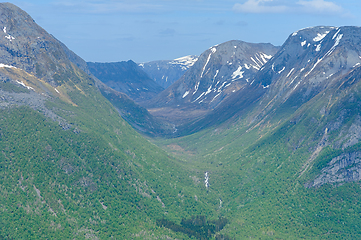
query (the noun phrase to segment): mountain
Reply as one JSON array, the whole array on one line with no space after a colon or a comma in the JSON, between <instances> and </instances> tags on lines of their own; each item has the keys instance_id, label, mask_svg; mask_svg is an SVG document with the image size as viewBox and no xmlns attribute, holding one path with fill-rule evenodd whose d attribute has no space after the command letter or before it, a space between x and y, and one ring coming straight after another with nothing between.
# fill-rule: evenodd
<instances>
[{"instance_id":1,"label":"mountain","mask_svg":"<svg viewBox=\"0 0 361 240\"><path fill-rule=\"evenodd\" d=\"M135 131L121 116L140 122L138 126L152 130L152 126L142 122L149 115L125 95L110 88L89 74L84 61L36 24L24 11L9 3L0 3L0 25L3 29L0 45L1 52L0 77L0 239L361 239L360 221L361 117L361 62L360 53L361 27L317 27L304 29L291 34L279 51L253 74L246 78L245 63L237 76L244 80L241 87L210 110L206 107L193 109L208 111L201 119L188 123L187 135L167 139L159 137L146 139ZM201 61L199 74L205 76L216 52L211 48ZM203 97L200 83L195 94ZM132 108L135 116L126 115ZM181 107L193 107L190 102Z\"/></svg>"},{"instance_id":2,"label":"mountain","mask_svg":"<svg viewBox=\"0 0 361 240\"><path fill-rule=\"evenodd\" d=\"M175 130L174 126L166 122L156 118L150 114L147 110L136 103L125 94L117 91L111 88L104 84L98 83L98 88L103 96L115 107L123 119L127 121L131 126L139 132L146 135L154 137L157 136L165 136L172 135Z\"/></svg>"},{"instance_id":3,"label":"mountain","mask_svg":"<svg viewBox=\"0 0 361 240\"><path fill-rule=\"evenodd\" d=\"M250 79L249 84L242 89L238 90L235 94L218 106L214 111L204 118L192 124L195 130L217 123L222 122L230 118L235 118L245 114L244 112L251 109L254 113L251 119L259 119L272 112L282 112L287 115L293 112L321 91L338 83L352 70L360 64L359 51L358 43L360 38L357 27L325 27L321 26L301 30L291 34L284 44L271 60L265 64L261 70ZM189 124L184 128L192 129ZM275 115L270 114L269 118Z\"/></svg>"},{"instance_id":4,"label":"mountain","mask_svg":"<svg viewBox=\"0 0 361 240\"><path fill-rule=\"evenodd\" d=\"M198 56L191 55L183 57L172 60L166 60L154 61L143 63L138 64L149 76L165 89L176 81L198 60Z\"/></svg>"},{"instance_id":5,"label":"mountain","mask_svg":"<svg viewBox=\"0 0 361 240\"><path fill-rule=\"evenodd\" d=\"M96 63L88 62L87 65L91 73L100 80L108 86L115 90L126 94L137 103L143 102L152 98L164 89L148 76L137 64L130 60L126 62L102 63Z\"/></svg>"},{"instance_id":6,"label":"mountain","mask_svg":"<svg viewBox=\"0 0 361 240\"><path fill-rule=\"evenodd\" d=\"M196 166L200 166L209 179L209 191L217 192L220 203L220 211L231 213L231 223L221 232L237 239L357 239L361 237L361 231L357 228L361 223L358 214L361 209L359 201L361 194L360 186L361 116L361 56L360 51L361 27L313 27L298 31L290 35L277 54L264 65L245 88L240 90L219 105L208 116L188 127L194 127L193 134L165 141L158 140L157 144Z\"/></svg>"},{"instance_id":7,"label":"mountain","mask_svg":"<svg viewBox=\"0 0 361 240\"><path fill-rule=\"evenodd\" d=\"M114 102L118 110L101 94L108 95L113 98L116 94L94 77L87 74L84 61L36 24L29 15L11 3L0 3L0 24L2 31L0 35L0 184L0 239L126 239L171 238L186 239L189 235L179 232L172 232L158 224L165 217L170 221L179 221L201 215L207 215L208 221L217 220L216 205L207 198L214 199L213 193L207 193L205 186L197 180L197 169L190 170L184 164L151 143L139 134L125 122L118 111L132 108L134 103L128 98L120 104L127 104L126 108L120 108L119 102L124 98L122 94ZM215 227L210 221L208 226ZM216 232L212 229L208 234Z\"/></svg>"},{"instance_id":8,"label":"mountain","mask_svg":"<svg viewBox=\"0 0 361 240\"><path fill-rule=\"evenodd\" d=\"M273 55L277 52L278 48L270 44L256 44L239 41L234 40L212 47L203 53L196 62L180 79L154 98L150 100L146 106L152 114L166 118L178 125L183 122L188 121L190 119L178 118L178 112L188 112L181 114L183 116L191 116L190 118L194 120L213 109L223 101L232 95L238 90L244 88L246 85L251 84L251 79Z\"/></svg>"},{"instance_id":9,"label":"mountain","mask_svg":"<svg viewBox=\"0 0 361 240\"><path fill-rule=\"evenodd\" d=\"M267 93L267 100L274 99L266 108L270 108L279 104L293 101L296 107L303 104L325 89L334 87L344 81L344 77L361 64L360 53L361 49L359 46L361 34L358 27L315 27L298 31L292 34L279 52L259 76L257 81L263 85L271 87Z\"/></svg>"}]
</instances>

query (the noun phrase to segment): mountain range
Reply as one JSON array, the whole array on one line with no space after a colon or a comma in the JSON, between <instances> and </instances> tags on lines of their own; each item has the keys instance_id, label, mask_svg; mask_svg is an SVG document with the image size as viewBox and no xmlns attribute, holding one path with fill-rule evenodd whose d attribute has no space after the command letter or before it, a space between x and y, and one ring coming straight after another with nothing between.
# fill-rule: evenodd
<instances>
[{"instance_id":1,"label":"mountain range","mask_svg":"<svg viewBox=\"0 0 361 240\"><path fill-rule=\"evenodd\" d=\"M198 56L192 55L188 56L182 57L172 60L164 60L154 61L143 63L138 64L150 77L165 89L171 85L181 77L189 68L193 66L196 61L198 60Z\"/></svg>"},{"instance_id":2,"label":"mountain range","mask_svg":"<svg viewBox=\"0 0 361 240\"><path fill-rule=\"evenodd\" d=\"M212 47L204 52L187 72L178 80L164 91L159 94L154 98L150 100L146 106L151 113L156 116L162 117L178 125L186 121L194 120L207 113L244 86L251 83L250 80L257 71L276 53L278 48L270 44L256 44L239 41L234 40Z\"/></svg>"},{"instance_id":3,"label":"mountain range","mask_svg":"<svg viewBox=\"0 0 361 240\"><path fill-rule=\"evenodd\" d=\"M184 73L180 78L164 90L133 61L105 64L87 63L39 26L27 13L10 3L0 3L0 10L0 166L0 239L271 239L357 239L361 237L359 211L360 213L361 99L361 27L312 27L292 33L280 48L272 45L231 41L209 48ZM146 82L154 87L147 96L141 89Z\"/></svg>"},{"instance_id":4,"label":"mountain range","mask_svg":"<svg viewBox=\"0 0 361 240\"><path fill-rule=\"evenodd\" d=\"M87 65L90 72L96 77L108 86L116 91L121 92L126 94L136 102L140 103L152 98L163 90L165 89L162 87L153 80L143 71L140 68L135 62L130 60L126 62L102 63L96 63L88 62Z\"/></svg>"}]
</instances>

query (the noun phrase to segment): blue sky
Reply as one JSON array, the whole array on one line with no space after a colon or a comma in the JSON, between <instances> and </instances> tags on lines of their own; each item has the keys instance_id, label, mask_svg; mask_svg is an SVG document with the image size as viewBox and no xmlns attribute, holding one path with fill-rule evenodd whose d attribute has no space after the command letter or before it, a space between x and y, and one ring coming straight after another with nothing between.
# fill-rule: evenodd
<instances>
[{"instance_id":1,"label":"blue sky","mask_svg":"<svg viewBox=\"0 0 361 240\"><path fill-rule=\"evenodd\" d=\"M86 61L107 62L123 61L131 59L136 62L145 62L155 60L168 60L188 55L199 55L211 46L231 40L241 40L254 43L267 42L277 45L282 45L289 35L293 32L306 27L323 25L332 26L361 26L361 1L357 0L29 0L10 1L20 7L31 15L38 24L65 44L72 50Z\"/></svg>"}]
</instances>

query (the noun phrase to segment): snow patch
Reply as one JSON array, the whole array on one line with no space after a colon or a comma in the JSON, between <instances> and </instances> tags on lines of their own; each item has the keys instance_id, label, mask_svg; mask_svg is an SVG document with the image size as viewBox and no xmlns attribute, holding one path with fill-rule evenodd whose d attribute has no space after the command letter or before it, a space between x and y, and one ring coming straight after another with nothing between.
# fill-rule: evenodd
<instances>
[{"instance_id":1,"label":"snow patch","mask_svg":"<svg viewBox=\"0 0 361 240\"><path fill-rule=\"evenodd\" d=\"M15 37L14 37L10 35L4 37L6 38L10 41L15 40Z\"/></svg>"},{"instance_id":2,"label":"snow patch","mask_svg":"<svg viewBox=\"0 0 361 240\"><path fill-rule=\"evenodd\" d=\"M211 103L219 96L222 92L219 92L211 101Z\"/></svg>"},{"instance_id":3,"label":"snow patch","mask_svg":"<svg viewBox=\"0 0 361 240\"><path fill-rule=\"evenodd\" d=\"M183 94L182 98L185 98L189 93L189 91L187 91Z\"/></svg>"},{"instance_id":4,"label":"snow patch","mask_svg":"<svg viewBox=\"0 0 361 240\"><path fill-rule=\"evenodd\" d=\"M212 92L212 86L210 86L205 93L205 95L207 95Z\"/></svg>"},{"instance_id":5,"label":"snow patch","mask_svg":"<svg viewBox=\"0 0 361 240\"><path fill-rule=\"evenodd\" d=\"M246 64L244 64L245 68L249 70L251 67ZM361 57L360 58L361 60Z\"/></svg>"},{"instance_id":6,"label":"snow patch","mask_svg":"<svg viewBox=\"0 0 361 240\"><path fill-rule=\"evenodd\" d=\"M177 65L181 64L179 65L184 65L184 67L189 68L194 65L194 63L199 59L196 57L194 57L190 55L187 56L175 59L172 61L168 63ZM185 69L181 68L184 70L187 70Z\"/></svg>"},{"instance_id":7,"label":"snow patch","mask_svg":"<svg viewBox=\"0 0 361 240\"><path fill-rule=\"evenodd\" d=\"M34 90L35 89L29 86L25 85L23 81L20 81L16 80L17 83L30 90Z\"/></svg>"},{"instance_id":8,"label":"snow patch","mask_svg":"<svg viewBox=\"0 0 361 240\"><path fill-rule=\"evenodd\" d=\"M206 67L207 66L212 54L213 53L210 53L203 68L202 71L200 78L201 77L202 79L204 71ZM214 49L216 48L213 48L210 50Z\"/></svg>"},{"instance_id":9,"label":"snow patch","mask_svg":"<svg viewBox=\"0 0 361 240\"><path fill-rule=\"evenodd\" d=\"M215 79L217 76L219 72L219 70L216 70L216 73L213 79Z\"/></svg>"},{"instance_id":10,"label":"snow patch","mask_svg":"<svg viewBox=\"0 0 361 240\"><path fill-rule=\"evenodd\" d=\"M217 50L214 46L213 48L211 48L212 53L214 54Z\"/></svg>"},{"instance_id":11,"label":"snow patch","mask_svg":"<svg viewBox=\"0 0 361 240\"><path fill-rule=\"evenodd\" d=\"M328 79L334 75L335 74L331 74L325 79Z\"/></svg>"},{"instance_id":12,"label":"snow patch","mask_svg":"<svg viewBox=\"0 0 361 240\"><path fill-rule=\"evenodd\" d=\"M278 73L278 74L282 73L285 69L285 67L283 67Z\"/></svg>"},{"instance_id":13,"label":"snow patch","mask_svg":"<svg viewBox=\"0 0 361 240\"><path fill-rule=\"evenodd\" d=\"M4 27L3 30L4 33L7 33L6 30L7 27Z\"/></svg>"},{"instance_id":14,"label":"snow patch","mask_svg":"<svg viewBox=\"0 0 361 240\"><path fill-rule=\"evenodd\" d=\"M243 78L243 73L245 72L240 70L242 70L242 66L239 66L237 70L234 72L233 73L231 77L233 78L231 79L234 79L238 77L241 78Z\"/></svg>"},{"instance_id":15,"label":"snow patch","mask_svg":"<svg viewBox=\"0 0 361 240\"><path fill-rule=\"evenodd\" d=\"M306 46L307 41L306 40L302 42L301 43L302 48L305 44Z\"/></svg>"},{"instance_id":16,"label":"snow patch","mask_svg":"<svg viewBox=\"0 0 361 240\"><path fill-rule=\"evenodd\" d=\"M302 81L303 80L300 80L293 89L294 90L297 88Z\"/></svg>"},{"instance_id":17,"label":"snow patch","mask_svg":"<svg viewBox=\"0 0 361 240\"><path fill-rule=\"evenodd\" d=\"M218 88L218 92L222 91L221 90L227 82L223 82L221 86Z\"/></svg>"},{"instance_id":18,"label":"snow patch","mask_svg":"<svg viewBox=\"0 0 361 240\"><path fill-rule=\"evenodd\" d=\"M252 65L253 68L257 70L261 69L257 66Z\"/></svg>"},{"instance_id":19,"label":"snow patch","mask_svg":"<svg viewBox=\"0 0 361 240\"><path fill-rule=\"evenodd\" d=\"M251 59L256 65L258 69L259 70L261 66L260 67L259 63L257 63L251 56ZM256 67L254 66L253 66L254 68Z\"/></svg>"},{"instance_id":20,"label":"snow patch","mask_svg":"<svg viewBox=\"0 0 361 240\"><path fill-rule=\"evenodd\" d=\"M293 33L292 36L296 36L298 33L298 31L297 31Z\"/></svg>"},{"instance_id":21,"label":"snow patch","mask_svg":"<svg viewBox=\"0 0 361 240\"><path fill-rule=\"evenodd\" d=\"M191 103L193 103L199 100L205 93L204 91L199 97L198 95L198 98Z\"/></svg>"},{"instance_id":22,"label":"snow patch","mask_svg":"<svg viewBox=\"0 0 361 240\"><path fill-rule=\"evenodd\" d=\"M263 57L267 58L268 60L272 58L273 56L272 55L268 55L264 53L262 53Z\"/></svg>"},{"instance_id":23,"label":"snow patch","mask_svg":"<svg viewBox=\"0 0 361 240\"><path fill-rule=\"evenodd\" d=\"M336 37L339 33L341 29L338 29L338 30L334 35L332 38L333 39L337 38Z\"/></svg>"},{"instance_id":24,"label":"snow patch","mask_svg":"<svg viewBox=\"0 0 361 240\"><path fill-rule=\"evenodd\" d=\"M198 91L199 86L200 82L198 82L195 86L195 92L194 90L193 95Z\"/></svg>"},{"instance_id":25,"label":"snow patch","mask_svg":"<svg viewBox=\"0 0 361 240\"><path fill-rule=\"evenodd\" d=\"M323 59L322 57L320 60L319 58L312 68L305 76L306 78L316 67Z\"/></svg>"},{"instance_id":26,"label":"snow patch","mask_svg":"<svg viewBox=\"0 0 361 240\"><path fill-rule=\"evenodd\" d=\"M55 88L54 88L56 92L60 94L60 92Z\"/></svg>"},{"instance_id":27,"label":"snow patch","mask_svg":"<svg viewBox=\"0 0 361 240\"><path fill-rule=\"evenodd\" d=\"M341 39L342 39L343 35L344 34L341 34L337 36L335 42L335 43L331 49L327 52L325 56L328 56L332 54L332 53L339 44Z\"/></svg>"},{"instance_id":28,"label":"snow patch","mask_svg":"<svg viewBox=\"0 0 361 240\"><path fill-rule=\"evenodd\" d=\"M325 33L317 33L317 35L313 40L313 41L318 42L325 38L330 31L326 31Z\"/></svg>"},{"instance_id":29,"label":"snow patch","mask_svg":"<svg viewBox=\"0 0 361 240\"><path fill-rule=\"evenodd\" d=\"M7 68L16 68L16 67L4 64L0 64L0 68L6 67Z\"/></svg>"},{"instance_id":30,"label":"snow patch","mask_svg":"<svg viewBox=\"0 0 361 240\"><path fill-rule=\"evenodd\" d=\"M294 70L296 68L292 68L286 77L288 78Z\"/></svg>"},{"instance_id":31,"label":"snow patch","mask_svg":"<svg viewBox=\"0 0 361 240\"><path fill-rule=\"evenodd\" d=\"M316 50L317 52L321 50L321 46L323 45L319 44L318 44L316 48Z\"/></svg>"},{"instance_id":32,"label":"snow patch","mask_svg":"<svg viewBox=\"0 0 361 240\"><path fill-rule=\"evenodd\" d=\"M360 63L356 63L353 67L354 68L359 65L360 65Z\"/></svg>"},{"instance_id":33,"label":"snow patch","mask_svg":"<svg viewBox=\"0 0 361 240\"><path fill-rule=\"evenodd\" d=\"M260 53L260 56L263 62L263 64L267 63L269 59L273 58L272 57L272 55L268 55L264 53Z\"/></svg>"}]
</instances>

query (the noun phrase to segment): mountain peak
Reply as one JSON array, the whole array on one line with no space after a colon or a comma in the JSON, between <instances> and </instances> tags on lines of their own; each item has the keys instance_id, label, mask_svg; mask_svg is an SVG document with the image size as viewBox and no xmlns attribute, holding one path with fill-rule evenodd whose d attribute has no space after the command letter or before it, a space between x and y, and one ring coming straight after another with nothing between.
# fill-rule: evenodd
<instances>
[{"instance_id":1,"label":"mountain peak","mask_svg":"<svg viewBox=\"0 0 361 240\"><path fill-rule=\"evenodd\" d=\"M64 74L72 68L72 64L69 58L70 56L81 65L85 65L76 56L61 43L37 24L27 13L11 3L0 3L0 9L1 13L0 20L0 63L17 67L37 77L46 81L52 85L57 86L61 84L60 76Z\"/></svg>"},{"instance_id":2,"label":"mountain peak","mask_svg":"<svg viewBox=\"0 0 361 240\"><path fill-rule=\"evenodd\" d=\"M172 115L170 108L177 112L179 109L192 109L197 113L193 116L196 118L201 114L215 108L219 104L238 90L243 88L247 85L251 84L251 79L276 52L279 48L269 44L258 43L258 44L245 42L237 40L231 40L211 47L201 54L198 59L181 78L149 102L148 108L153 108L160 109L159 115L165 113L169 119L168 114ZM163 107L168 109L166 112L158 107ZM157 109L152 114L158 114ZM189 113L182 115L193 115Z\"/></svg>"}]
</instances>

